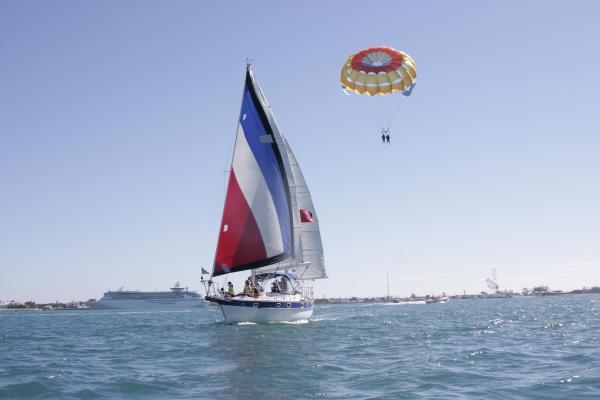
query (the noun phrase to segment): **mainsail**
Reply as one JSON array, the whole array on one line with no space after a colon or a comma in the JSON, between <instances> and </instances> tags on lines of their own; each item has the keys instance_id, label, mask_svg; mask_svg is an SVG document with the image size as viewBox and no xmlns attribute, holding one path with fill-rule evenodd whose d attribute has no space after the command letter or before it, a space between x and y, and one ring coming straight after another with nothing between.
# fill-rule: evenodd
<instances>
[{"instance_id":1,"label":"mainsail","mask_svg":"<svg viewBox=\"0 0 600 400\"><path fill-rule=\"evenodd\" d=\"M236 141L214 266L213 276L250 269L288 270L297 274L300 279L317 279L326 277L319 226L311 196L297 161L278 127L272 112L249 67L247 73Z\"/></svg>"},{"instance_id":2,"label":"mainsail","mask_svg":"<svg viewBox=\"0 0 600 400\"><path fill-rule=\"evenodd\" d=\"M294 216L294 258L297 265L293 268L295 273L302 279L318 279L327 277L325 267L319 224L311 195L299 165L286 139L284 138L287 153L291 168L291 172L293 177L293 185L291 189L292 204L296 206L297 211Z\"/></svg>"}]
</instances>

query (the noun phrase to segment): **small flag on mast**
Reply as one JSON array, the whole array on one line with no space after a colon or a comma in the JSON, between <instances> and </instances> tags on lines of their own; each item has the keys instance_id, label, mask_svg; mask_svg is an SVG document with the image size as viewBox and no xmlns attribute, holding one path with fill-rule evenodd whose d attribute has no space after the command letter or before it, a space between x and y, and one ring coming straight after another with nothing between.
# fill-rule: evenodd
<instances>
[{"instance_id":1,"label":"small flag on mast","mask_svg":"<svg viewBox=\"0 0 600 400\"><path fill-rule=\"evenodd\" d=\"M202 266L201 270L202 268L202 275L207 274L209 274L208 270L207 272Z\"/></svg>"},{"instance_id":2,"label":"small flag on mast","mask_svg":"<svg viewBox=\"0 0 600 400\"><path fill-rule=\"evenodd\" d=\"M303 223L310 222L314 222L312 213L308 210L300 209L300 214L301 222Z\"/></svg>"}]
</instances>

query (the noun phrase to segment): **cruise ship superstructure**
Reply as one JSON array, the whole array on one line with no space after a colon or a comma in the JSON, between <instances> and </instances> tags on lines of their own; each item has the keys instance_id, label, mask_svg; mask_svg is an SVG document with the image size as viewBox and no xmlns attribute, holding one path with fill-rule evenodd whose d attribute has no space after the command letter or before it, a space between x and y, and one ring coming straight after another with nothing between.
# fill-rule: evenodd
<instances>
[{"instance_id":1,"label":"cruise ship superstructure","mask_svg":"<svg viewBox=\"0 0 600 400\"><path fill-rule=\"evenodd\" d=\"M121 289L117 291L107 291L100 300L90 303L90 308L95 309L112 309L135 310L168 310L191 309L204 306L206 303L200 295L196 292L183 287L178 282L168 291L156 291L152 292L130 291Z\"/></svg>"}]
</instances>

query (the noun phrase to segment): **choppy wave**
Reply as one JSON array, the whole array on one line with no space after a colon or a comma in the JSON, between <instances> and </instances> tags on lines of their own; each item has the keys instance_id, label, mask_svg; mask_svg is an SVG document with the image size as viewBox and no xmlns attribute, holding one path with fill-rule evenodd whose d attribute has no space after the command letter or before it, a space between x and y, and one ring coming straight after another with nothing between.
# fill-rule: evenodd
<instances>
[{"instance_id":1,"label":"choppy wave","mask_svg":"<svg viewBox=\"0 0 600 400\"><path fill-rule=\"evenodd\" d=\"M148 312L138 313L78 311L68 312L4 313L0 325L0 399L72 399L87 398L110 399L242 399L266 397L284 399L506 399L600 399L600 295L579 295L541 298L452 301L442 307L407 307L400 303L361 305L349 304L317 307L311 320L292 323L255 324L251 323L224 324L217 307L187 312Z\"/></svg>"}]
</instances>

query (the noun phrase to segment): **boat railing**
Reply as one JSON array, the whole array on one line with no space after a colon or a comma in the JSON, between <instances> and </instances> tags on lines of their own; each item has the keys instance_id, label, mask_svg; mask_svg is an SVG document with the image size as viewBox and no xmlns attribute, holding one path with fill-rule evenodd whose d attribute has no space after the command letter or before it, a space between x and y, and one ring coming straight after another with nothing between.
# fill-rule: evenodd
<instances>
[{"instance_id":1,"label":"boat railing","mask_svg":"<svg viewBox=\"0 0 600 400\"><path fill-rule=\"evenodd\" d=\"M312 286L302 286L302 292L301 290L302 296L305 300L313 301L313 290Z\"/></svg>"}]
</instances>

